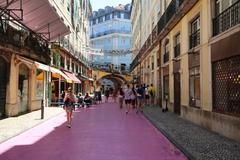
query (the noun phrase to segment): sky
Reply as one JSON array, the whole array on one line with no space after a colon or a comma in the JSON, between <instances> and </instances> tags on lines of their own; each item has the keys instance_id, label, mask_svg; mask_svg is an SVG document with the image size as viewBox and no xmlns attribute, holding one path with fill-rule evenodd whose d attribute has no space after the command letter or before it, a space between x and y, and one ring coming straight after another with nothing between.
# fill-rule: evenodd
<instances>
[{"instance_id":1,"label":"sky","mask_svg":"<svg viewBox=\"0 0 240 160\"><path fill-rule=\"evenodd\" d=\"M107 6L113 6L115 7L119 4L124 4L124 5L132 2L132 0L90 0L93 10L94 11L96 11L100 8L104 9L106 5Z\"/></svg>"}]
</instances>

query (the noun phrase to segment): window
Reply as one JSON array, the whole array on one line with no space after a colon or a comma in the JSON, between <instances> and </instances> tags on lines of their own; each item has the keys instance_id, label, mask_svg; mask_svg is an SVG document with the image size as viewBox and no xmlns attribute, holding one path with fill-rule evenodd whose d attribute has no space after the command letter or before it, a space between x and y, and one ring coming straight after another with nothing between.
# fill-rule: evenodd
<instances>
[{"instance_id":1,"label":"window","mask_svg":"<svg viewBox=\"0 0 240 160\"><path fill-rule=\"evenodd\" d=\"M79 68L77 67L79 67L76 63L75 69L76 67L76 72L78 75L79 70L78 72Z\"/></svg>"},{"instance_id":2,"label":"window","mask_svg":"<svg viewBox=\"0 0 240 160\"><path fill-rule=\"evenodd\" d=\"M63 69L64 67L64 61L65 61L63 56L61 56L61 64L60 64Z\"/></svg>"},{"instance_id":3,"label":"window","mask_svg":"<svg viewBox=\"0 0 240 160\"><path fill-rule=\"evenodd\" d=\"M197 17L191 24L191 34L193 34L197 32L199 29L200 31L200 17Z\"/></svg>"},{"instance_id":4,"label":"window","mask_svg":"<svg viewBox=\"0 0 240 160\"><path fill-rule=\"evenodd\" d=\"M164 54L163 57L164 55L163 59L164 64L165 63L169 61L169 40L166 40L164 48Z\"/></svg>"},{"instance_id":5,"label":"window","mask_svg":"<svg viewBox=\"0 0 240 160\"><path fill-rule=\"evenodd\" d=\"M163 77L163 88L164 86L163 90L164 88L163 92L164 90L163 97L164 95L163 99L166 99L164 100L169 99L169 75L167 75Z\"/></svg>"},{"instance_id":6,"label":"window","mask_svg":"<svg viewBox=\"0 0 240 160\"><path fill-rule=\"evenodd\" d=\"M191 22L191 33L189 38L190 42L189 41L190 45L190 49L199 45L200 43L200 19L199 15L196 19Z\"/></svg>"},{"instance_id":7,"label":"window","mask_svg":"<svg viewBox=\"0 0 240 160\"><path fill-rule=\"evenodd\" d=\"M220 14L232 5L238 1L239 0L216 0L215 9L216 16L217 15L219 15Z\"/></svg>"},{"instance_id":8,"label":"window","mask_svg":"<svg viewBox=\"0 0 240 160\"><path fill-rule=\"evenodd\" d=\"M151 57L151 62L152 70L154 70L154 56Z\"/></svg>"},{"instance_id":9,"label":"window","mask_svg":"<svg viewBox=\"0 0 240 160\"><path fill-rule=\"evenodd\" d=\"M110 14L106 14L108 15L105 15L105 21L110 20Z\"/></svg>"},{"instance_id":10,"label":"window","mask_svg":"<svg viewBox=\"0 0 240 160\"><path fill-rule=\"evenodd\" d=\"M72 65L72 72L76 71L74 69L75 66L73 62Z\"/></svg>"},{"instance_id":11,"label":"window","mask_svg":"<svg viewBox=\"0 0 240 160\"><path fill-rule=\"evenodd\" d=\"M96 19L93 19L93 25L97 24L96 23Z\"/></svg>"},{"instance_id":12,"label":"window","mask_svg":"<svg viewBox=\"0 0 240 160\"><path fill-rule=\"evenodd\" d=\"M213 20L213 34L214 36L219 34L239 24L240 22L239 10L240 8L240 1L238 0L217 0L215 3L215 17Z\"/></svg>"},{"instance_id":13,"label":"window","mask_svg":"<svg viewBox=\"0 0 240 160\"><path fill-rule=\"evenodd\" d=\"M69 72L70 68L70 62L71 61L67 60L67 69Z\"/></svg>"},{"instance_id":14,"label":"window","mask_svg":"<svg viewBox=\"0 0 240 160\"><path fill-rule=\"evenodd\" d=\"M114 14L114 18L121 18L121 13L119 12L114 12L113 16Z\"/></svg>"},{"instance_id":15,"label":"window","mask_svg":"<svg viewBox=\"0 0 240 160\"><path fill-rule=\"evenodd\" d=\"M175 43L174 52L174 57L178 57L180 54L180 33L178 33L175 37L175 41L174 39Z\"/></svg>"},{"instance_id":16,"label":"window","mask_svg":"<svg viewBox=\"0 0 240 160\"><path fill-rule=\"evenodd\" d=\"M124 13L124 19L130 19L130 17L128 13Z\"/></svg>"},{"instance_id":17,"label":"window","mask_svg":"<svg viewBox=\"0 0 240 160\"><path fill-rule=\"evenodd\" d=\"M68 12L70 12L70 4L68 2L67 7Z\"/></svg>"},{"instance_id":18,"label":"window","mask_svg":"<svg viewBox=\"0 0 240 160\"><path fill-rule=\"evenodd\" d=\"M189 82L190 100L189 105L192 106L196 107L200 107L200 67L198 66L196 67L194 67L189 69L189 73L190 77L189 78Z\"/></svg>"},{"instance_id":19,"label":"window","mask_svg":"<svg viewBox=\"0 0 240 160\"><path fill-rule=\"evenodd\" d=\"M103 17L99 17L98 19L98 23L104 22L103 21Z\"/></svg>"}]
</instances>

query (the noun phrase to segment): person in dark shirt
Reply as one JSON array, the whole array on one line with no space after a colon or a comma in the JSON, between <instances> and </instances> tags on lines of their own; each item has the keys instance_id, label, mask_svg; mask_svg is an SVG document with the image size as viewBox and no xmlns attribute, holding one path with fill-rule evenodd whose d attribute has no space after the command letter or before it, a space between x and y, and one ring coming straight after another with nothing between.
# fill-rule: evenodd
<instances>
[{"instance_id":1,"label":"person in dark shirt","mask_svg":"<svg viewBox=\"0 0 240 160\"><path fill-rule=\"evenodd\" d=\"M143 108L144 96L145 87L141 85L139 86L137 86L137 96L138 102L137 109L136 113L138 113L138 111L139 111L143 112Z\"/></svg>"}]
</instances>

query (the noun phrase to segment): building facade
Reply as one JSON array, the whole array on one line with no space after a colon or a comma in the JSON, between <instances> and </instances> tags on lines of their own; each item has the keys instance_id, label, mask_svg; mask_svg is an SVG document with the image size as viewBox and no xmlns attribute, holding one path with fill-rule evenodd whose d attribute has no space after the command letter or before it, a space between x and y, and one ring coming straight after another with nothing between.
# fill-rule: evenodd
<instances>
[{"instance_id":1,"label":"building facade","mask_svg":"<svg viewBox=\"0 0 240 160\"><path fill-rule=\"evenodd\" d=\"M81 88L77 86L79 83L84 84L80 79L82 77L88 81L91 76L91 70L87 62L88 53L86 49L89 43L89 32L88 18L91 14L91 6L88 0L80 1L75 0L69 1L48 0L40 1L36 0L26 1L18 0L20 1L0 1L2 7L0 21L0 80L4 83L0 83L1 94L0 95L0 118L14 116L40 109L42 105L47 106L51 104L53 93L58 102L60 90L53 92L53 90L62 85L62 80L66 85L72 85L76 89ZM68 43L68 48L64 46L63 40L67 37ZM85 86L90 86L86 84Z\"/></svg>"},{"instance_id":2,"label":"building facade","mask_svg":"<svg viewBox=\"0 0 240 160\"><path fill-rule=\"evenodd\" d=\"M28 2L22 1L1 1L1 7L5 8L1 10L0 25L0 67L0 86L1 90L0 101L0 118L5 117L14 116L35 110L40 109L42 100L47 98L47 72L50 68L45 67L51 63L51 56L49 48L49 42L55 40L58 35L63 35L69 33L69 30L66 24L61 20L61 16L59 14L59 10L52 10L52 4L48 1L39 1L33 0ZM50 17L42 17L42 12L46 13ZM37 77L42 72L42 77Z\"/></svg>"},{"instance_id":3,"label":"building facade","mask_svg":"<svg viewBox=\"0 0 240 160\"><path fill-rule=\"evenodd\" d=\"M50 96L51 101L59 101L61 98L61 93L67 89L70 85L73 89L73 92L77 95L80 91L83 95L87 92L91 92L92 87L92 78L91 69L88 62L90 57L88 52L89 42L89 23L88 19L92 13L91 5L89 0L85 0L81 1L77 0L70 1L54 1L55 5L61 10L61 14L65 17L64 21L69 25L70 33L64 36L59 37L51 46L52 56L52 61L51 65L62 72L61 75L54 76L56 75L52 74L51 78L52 78L51 84L49 84L49 88L51 89ZM66 80L61 77L65 77L64 74L68 76L72 80Z\"/></svg>"},{"instance_id":4,"label":"building facade","mask_svg":"<svg viewBox=\"0 0 240 160\"><path fill-rule=\"evenodd\" d=\"M92 60L93 65L96 67L108 70L111 66L113 70L117 71L121 71L128 70L131 60L131 50L130 52L131 44L131 32L130 9L130 4L126 5L120 5L116 7L112 7L106 6L105 9L100 9L97 11L93 11L93 15L90 19L90 40L91 48L102 50L103 55L93 55Z\"/></svg>"},{"instance_id":5,"label":"building facade","mask_svg":"<svg viewBox=\"0 0 240 160\"><path fill-rule=\"evenodd\" d=\"M143 63L142 57L147 54L149 49L157 42L159 46L158 55L160 59L160 65L158 79L160 80L161 100L161 106L168 109L182 117L213 131L233 139L240 141L239 130L240 121L239 116L240 111L239 80L240 63L238 63L240 52L239 46L236 44L239 40L240 26L239 12L240 13L240 0L196 0L192 1L176 0L164 1L161 7L161 15L157 25L157 34L153 30L150 35L151 42L145 41L140 51L132 63L132 70L134 71L138 65ZM145 44L150 45L147 49Z\"/></svg>"},{"instance_id":6,"label":"building facade","mask_svg":"<svg viewBox=\"0 0 240 160\"><path fill-rule=\"evenodd\" d=\"M138 83L149 85L152 84L156 87L156 103L160 103L160 97L161 92L160 87L160 79L158 79L159 73L159 53L158 55L159 49L159 44L157 43L151 45L151 49L148 49L140 58L140 52L143 52L143 47L149 45L144 43L147 42L151 43L155 37L149 37L152 31L157 32L157 23L160 17L161 13L161 7L163 2L155 0L151 1L144 0L136 1L132 1L131 19L132 23L133 37L132 46L133 54L132 59L136 61L132 63L136 65L135 67L131 67L132 74Z\"/></svg>"}]
</instances>

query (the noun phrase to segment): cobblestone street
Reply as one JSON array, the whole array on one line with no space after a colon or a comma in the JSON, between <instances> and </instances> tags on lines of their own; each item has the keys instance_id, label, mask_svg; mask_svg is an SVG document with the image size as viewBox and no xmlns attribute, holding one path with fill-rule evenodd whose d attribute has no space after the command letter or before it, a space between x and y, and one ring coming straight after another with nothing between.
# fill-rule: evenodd
<instances>
[{"instance_id":1,"label":"cobblestone street","mask_svg":"<svg viewBox=\"0 0 240 160\"><path fill-rule=\"evenodd\" d=\"M169 112L163 113L159 107L146 107L144 111L144 115L166 136L191 159L195 159L204 160L208 159L215 160L238 160L240 156L240 143L229 139L218 134L210 131L195 124L189 121L183 119L176 114Z\"/></svg>"}]
</instances>

